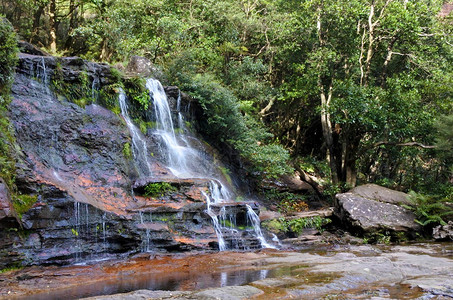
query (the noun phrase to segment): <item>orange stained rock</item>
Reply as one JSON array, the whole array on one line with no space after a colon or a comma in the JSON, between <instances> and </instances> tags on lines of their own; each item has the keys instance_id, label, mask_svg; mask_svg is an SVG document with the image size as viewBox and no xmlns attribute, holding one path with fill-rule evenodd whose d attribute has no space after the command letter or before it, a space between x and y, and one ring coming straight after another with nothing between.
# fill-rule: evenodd
<instances>
[{"instance_id":1,"label":"orange stained rock","mask_svg":"<svg viewBox=\"0 0 453 300\"><path fill-rule=\"evenodd\" d=\"M215 242L218 240L215 238L210 239L208 238L203 239L199 238L191 238L183 236L176 236L173 238L176 242L181 243L193 245L200 247L205 247L211 242Z\"/></svg>"}]
</instances>

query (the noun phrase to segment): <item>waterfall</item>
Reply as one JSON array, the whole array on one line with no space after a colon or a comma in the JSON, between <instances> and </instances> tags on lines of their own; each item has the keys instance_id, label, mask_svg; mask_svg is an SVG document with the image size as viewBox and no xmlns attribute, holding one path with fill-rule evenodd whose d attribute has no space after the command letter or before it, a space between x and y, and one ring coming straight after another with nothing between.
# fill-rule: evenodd
<instances>
[{"instance_id":1,"label":"waterfall","mask_svg":"<svg viewBox=\"0 0 453 300\"><path fill-rule=\"evenodd\" d=\"M206 160L202 153L191 146L183 133L175 133L174 124L172 119L172 115L166 94L163 87L159 81L151 78L146 80L146 86L153 101L154 114L156 122L156 127L152 133L163 141L160 145L160 150L164 157L166 165L175 176L181 178L202 178L210 180L209 186L209 193L203 192L202 193L206 200L207 206L206 212L211 218L218 241L220 251L226 250L230 247L234 249L245 248L245 244L242 240L242 235L252 235L254 240L259 240L261 247L274 248L267 243L261 231L260 227L259 218L249 205L247 205L247 217L252 224L254 230L239 230L237 226L236 214L238 211L238 204L233 200L235 197L231 191L213 174L218 171L213 171L213 163ZM181 96L179 93L176 100L177 120L177 124L180 130L185 130L184 125L184 120L181 111ZM212 206L216 206L215 213ZM244 216L241 223L245 223ZM228 237L228 243L224 240ZM123 111L128 111L126 107Z\"/></svg>"},{"instance_id":2,"label":"waterfall","mask_svg":"<svg viewBox=\"0 0 453 300\"><path fill-rule=\"evenodd\" d=\"M181 142L179 142L176 136L167 97L163 87L159 81L151 78L146 80L146 86L148 89L153 100L153 104L157 127L154 133L162 139L163 143L163 148L161 149L165 154L167 161L167 165L174 175L182 178L199 177L194 171L195 167L193 163L198 159L196 150Z\"/></svg>"},{"instance_id":3,"label":"waterfall","mask_svg":"<svg viewBox=\"0 0 453 300\"><path fill-rule=\"evenodd\" d=\"M123 117L131 134L132 138L132 150L134 157L134 161L136 162L138 170L140 175L147 177L152 175L151 166L148 159L148 154L146 141L141 137L141 133L139 129L133 124L129 116L128 109L126 102L126 95L121 88L119 95L119 102L121 110L121 114Z\"/></svg>"},{"instance_id":4,"label":"waterfall","mask_svg":"<svg viewBox=\"0 0 453 300\"><path fill-rule=\"evenodd\" d=\"M251 207L250 205L246 204L247 210L247 217L249 221L250 219L251 225L252 225L256 235L260 242L262 247L265 248L270 248L275 249L277 248L273 246L266 242L266 241L262 233L260 226L260 222L259 217L254 211Z\"/></svg>"}]
</instances>

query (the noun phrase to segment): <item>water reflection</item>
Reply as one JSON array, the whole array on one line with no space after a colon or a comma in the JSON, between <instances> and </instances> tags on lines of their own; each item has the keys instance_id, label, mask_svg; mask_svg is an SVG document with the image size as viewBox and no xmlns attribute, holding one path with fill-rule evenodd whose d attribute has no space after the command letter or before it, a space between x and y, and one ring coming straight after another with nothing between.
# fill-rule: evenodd
<instances>
[{"instance_id":1,"label":"water reflection","mask_svg":"<svg viewBox=\"0 0 453 300\"><path fill-rule=\"evenodd\" d=\"M283 273L292 273L290 269L276 269L274 270L241 270L226 272L202 274L194 274L190 272L178 272L166 275L158 274L131 274L131 272L123 272L119 273L116 279L102 280L84 285L42 293L25 297L15 298L19 299L46 300L57 299L63 299L67 300L100 295L106 295L129 292L142 289L155 290L166 290L170 291L181 290L194 290L226 286L243 285L254 281L272 277L279 276Z\"/></svg>"}]
</instances>

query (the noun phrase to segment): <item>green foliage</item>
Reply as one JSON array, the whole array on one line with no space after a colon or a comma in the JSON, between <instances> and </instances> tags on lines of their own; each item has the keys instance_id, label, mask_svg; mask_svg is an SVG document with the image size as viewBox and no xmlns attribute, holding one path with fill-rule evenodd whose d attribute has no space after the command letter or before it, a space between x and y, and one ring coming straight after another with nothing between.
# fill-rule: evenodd
<instances>
[{"instance_id":1,"label":"green foliage","mask_svg":"<svg viewBox=\"0 0 453 300\"><path fill-rule=\"evenodd\" d=\"M435 124L437 131L436 142L437 150L442 158L446 159L450 166L453 165L453 113L449 115L440 116L439 120Z\"/></svg>"},{"instance_id":2,"label":"green foliage","mask_svg":"<svg viewBox=\"0 0 453 300\"><path fill-rule=\"evenodd\" d=\"M148 131L148 129L153 129L157 127L156 122L150 121L145 121L141 118L136 118L135 117L134 122L139 125L138 126L140 130L143 134L146 134ZM176 129L175 132L176 134Z\"/></svg>"},{"instance_id":3,"label":"green foliage","mask_svg":"<svg viewBox=\"0 0 453 300\"><path fill-rule=\"evenodd\" d=\"M9 21L0 14L0 94L4 96L8 95L8 90L12 80L16 64L17 64L17 55L18 51L16 33L15 35L14 29Z\"/></svg>"},{"instance_id":4,"label":"green foliage","mask_svg":"<svg viewBox=\"0 0 453 300\"><path fill-rule=\"evenodd\" d=\"M125 91L129 98L138 103L143 111L147 111L150 103L150 98L149 93L145 85L146 83L144 78L138 77L132 77L130 78L124 78L123 82Z\"/></svg>"},{"instance_id":5,"label":"green foliage","mask_svg":"<svg viewBox=\"0 0 453 300\"><path fill-rule=\"evenodd\" d=\"M13 206L15 210L19 216L20 217L31 208L36 203L37 199L37 195L17 194L13 196Z\"/></svg>"},{"instance_id":6,"label":"green foliage","mask_svg":"<svg viewBox=\"0 0 453 300\"><path fill-rule=\"evenodd\" d=\"M265 226L270 230L275 232L281 231L286 233L291 232L298 235L304 230L302 229L311 228L319 230L322 230L322 227L332 222L327 218L323 218L319 216L314 217L303 218L291 219L281 218L272 220L263 224Z\"/></svg>"},{"instance_id":7,"label":"green foliage","mask_svg":"<svg viewBox=\"0 0 453 300\"><path fill-rule=\"evenodd\" d=\"M177 188L167 182L157 182L155 183L149 183L149 184L145 186L144 191L145 189L145 193L144 195L148 197L162 197L177 191Z\"/></svg>"},{"instance_id":8,"label":"green foliage","mask_svg":"<svg viewBox=\"0 0 453 300\"><path fill-rule=\"evenodd\" d=\"M423 226L433 227L439 224L442 225L446 225L445 217L453 215L452 206L445 205L447 199L434 196L418 194L412 191L409 194L409 199L413 202L413 206L404 206L407 208L413 210L416 216L416 222ZM453 203L453 201L449 202Z\"/></svg>"},{"instance_id":9,"label":"green foliage","mask_svg":"<svg viewBox=\"0 0 453 300\"><path fill-rule=\"evenodd\" d=\"M132 153L131 146L129 142L127 142L123 145L123 149L122 151L124 156L128 159L132 157Z\"/></svg>"},{"instance_id":10,"label":"green foliage","mask_svg":"<svg viewBox=\"0 0 453 300\"><path fill-rule=\"evenodd\" d=\"M122 112L121 111L118 102L118 91L121 86L120 83L113 83L115 84L106 85L102 86L98 93L98 97L97 101L101 106L105 107L113 112L118 115Z\"/></svg>"},{"instance_id":11,"label":"green foliage","mask_svg":"<svg viewBox=\"0 0 453 300\"><path fill-rule=\"evenodd\" d=\"M76 229L72 228L71 227L71 232L74 236L78 237L79 235L78 231Z\"/></svg>"},{"instance_id":12,"label":"green foliage","mask_svg":"<svg viewBox=\"0 0 453 300\"><path fill-rule=\"evenodd\" d=\"M0 14L0 177L4 179L9 188L14 191L14 183L15 163L12 152L13 152L15 141L13 132L8 115L8 108L10 101L10 89L17 61L17 52L18 52L16 35L9 21Z\"/></svg>"}]
</instances>

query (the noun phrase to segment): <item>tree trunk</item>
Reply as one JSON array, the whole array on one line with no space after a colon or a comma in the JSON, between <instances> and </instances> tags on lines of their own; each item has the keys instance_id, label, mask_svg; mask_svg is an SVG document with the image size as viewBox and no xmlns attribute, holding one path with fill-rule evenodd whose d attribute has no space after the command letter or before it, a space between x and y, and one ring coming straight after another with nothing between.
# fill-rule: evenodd
<instances>
[{"instance_id":1,"label":"tree trunk","mask_svg":"<svg viewBox=\"0 0 453 300\"><path fill-rule=\"evenodd\" d=\"M327 97L320 80L318 84L321 91L320 95L321 101L321 122L323 135L326 145L328 151L330 168L331 169L332 183L336 185L339 181L337 163L334 150L334 143L333 138L332 123L331 123L329 110L332 93L332 84L330 85Z\"/></svg>"},{"instance_id":2,"label":"tree trunk","mask_svg":"<svg viewBox=\"0 0 453 300\"><path fill-rule=\"evenodd\" d=\"M70 3L69 8L70 18L68 31L68 35L65 42L65 47L66 49L70 49L73 45L74 41L73 37L71 36L74 30L77 26L77 22L79 9L79 5L76 0L71 0Z\"/></svg>"},{"instance_id":3,"label":"tree trunk","mask_svg":"<svg viewBox=\"0 0 453 300\"><path fill-rule=\"evenodd\" d=\"M33 25L32 34L30 38L30 42L32 43L36 40L33 39L39 35L39 30L41 17L44 11L45 7L45 5L40 5L36 11L35 12L33 18Z\"/></svg>"},{"instance_id":4,"label":"tree trunk","mask_svg":"<svg viewBox=\"0 0 453 300\"><path fill-rule=\"evenodd\" d=\"M355 187L357 178L357 169L356 165L357 159L357 152L358 146L360 139L358 139L356 143L356 141L351 141L346 145L346 149L344 167L344 172L345 176L344 180L346 184L350 187Z\"/></svg>"},{"instance_id":5,"label":"tree trunk","mask_svg":"<svg viewBox=\"0 0 453 300\"><path fill-rule=\"evenodd\" d=\"M50 41L49 41L51 53L55 54L57 50L57 46L56 42L57 38L56 32L57 33L56 6L56 0L51 0L50 3L49 13L50 27Z\"/></svg>"},{"instance_id":6,"label":"tree trunk","mask_svg":"<svg viewBox=\"0 0 453 300\"><path fill-rule=\"evenodd\" d=\"M339 183L337 163L335 157L332 125L329 111L332 94L333 84L333 78L330 79L330 83L327 95L322 80L322 76L320 72L318 75L318 87L320 92L321 108L321 121L323 136L326 144L328 155L331 172L331 177L333 185ZM325 43L323 36L321 17L322 12L322 8L320 5L317 10L318 14L317 19L317 31L319 43L319 47L322 48L324 47ZM321 65L321 60L318 64L319 69Z\"/></svg>"}]
</instances>

